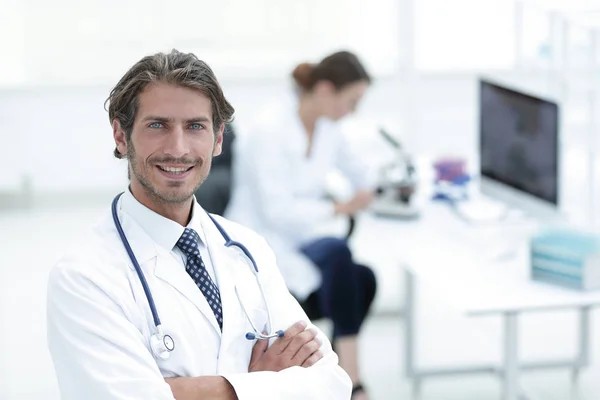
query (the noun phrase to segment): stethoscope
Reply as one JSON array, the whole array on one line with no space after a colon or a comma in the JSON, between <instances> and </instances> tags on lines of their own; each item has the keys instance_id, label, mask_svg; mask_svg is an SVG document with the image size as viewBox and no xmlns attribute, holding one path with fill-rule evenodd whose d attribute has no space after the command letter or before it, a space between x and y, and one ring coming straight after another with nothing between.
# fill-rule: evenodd
<instances>
[{"instance_id":1,"label":"stethoscope","mask_svg":"<svg viewBox=\"0 0 600 400\"><path fill-rule=\"evenodd\" d=\"M118 201L123 193L119 193L114 199L112 203L112 214L115 226L143 287L153 318L156 331L151 337L150 342L150 346L154 356L163 360L167 360L175 347L175 343L172 337L163 333L162 326L154 300L142 270L136 258L124 232L118 217L117 208ZM251 253L244 245L239 242L232 240L222 226L209 214L208 215L225 240L225 247L238 247L250 261L252 265L252 270L256 279L264 302L266 307L269 328L272 329L270 309L261 283L258 277L259 270L256 263ZM252 328L253 332L247 332L244 337L249 340L266 340L277 337L283 337L285 333L281 330L269 333L262 333L255 325L247 312L241 299L236 285L235 290L236 295L244 313Z\"/></svg>"}]
</instances>

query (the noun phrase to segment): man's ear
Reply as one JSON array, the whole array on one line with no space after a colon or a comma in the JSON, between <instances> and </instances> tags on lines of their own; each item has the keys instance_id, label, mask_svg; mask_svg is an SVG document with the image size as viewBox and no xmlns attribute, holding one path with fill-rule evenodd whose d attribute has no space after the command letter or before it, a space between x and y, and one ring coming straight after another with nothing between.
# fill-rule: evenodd
<instances>
[{"instance_id":1,"label":"man's ear","mask_svg":"<svg viewBox=\"0 0 600 400\"><path fill-rule=\"evenodd\" d=\"M213 152L213 156L217 156L221 154L222 152L223 135L224 133L225 123L222 123L215 137L215 143Z\"/></svg>"},{"instance_id":2,"label":"man's ear","mask_svg":"<svg viewBox=\"0 0 600 400\"><path fill-rule=\"evenodd\" d=\"M113 136L115 141L116 147L116 151L123 157L127 157L127 145L126 134L122 127L120 122L118 119L114 119L112 124L113 128Z\"/></svg>"}]
</instances>

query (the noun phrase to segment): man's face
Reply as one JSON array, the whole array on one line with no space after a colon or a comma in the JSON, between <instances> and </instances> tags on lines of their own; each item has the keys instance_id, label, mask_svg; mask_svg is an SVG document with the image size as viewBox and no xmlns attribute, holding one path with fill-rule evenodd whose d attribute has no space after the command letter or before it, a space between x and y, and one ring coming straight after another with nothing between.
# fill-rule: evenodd
<instances>
[{"instance_id":1,"label":"man's face","mask_svg":"<svg viewBox=\"0 0 600 400\"><path fill-rule=\"evenodd\" d=\"M130 139L127 140L118 120L113 121L113 130L118 150L128 158L131 178L131 190L150 202L166 204L187 202L196 190L209 174L212 158L221 153L223 127L217 127L216 135L212 122L212 108L210 99L199 91L189 88L161 83L148 85L138 96L139 104Z\"/></svg>"}]
</instances>

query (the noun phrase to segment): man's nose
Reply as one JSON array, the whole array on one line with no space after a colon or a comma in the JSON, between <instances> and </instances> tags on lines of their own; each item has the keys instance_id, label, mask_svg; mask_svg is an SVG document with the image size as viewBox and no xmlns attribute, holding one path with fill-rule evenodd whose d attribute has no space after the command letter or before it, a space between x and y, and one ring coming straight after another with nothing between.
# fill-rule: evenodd
<instances>
[{"instance_id":1,"label":"man's nose","mask_svg":"<svg viewBox=\"0 0 600 400\"><path fill-rule=\"evenodd\" d=\"M179 125L175 125L169 133L164 151L166 153L172 156L177 158L185 156L189 151L185 135L185 130Z\"/></svg>"}]
</instances>

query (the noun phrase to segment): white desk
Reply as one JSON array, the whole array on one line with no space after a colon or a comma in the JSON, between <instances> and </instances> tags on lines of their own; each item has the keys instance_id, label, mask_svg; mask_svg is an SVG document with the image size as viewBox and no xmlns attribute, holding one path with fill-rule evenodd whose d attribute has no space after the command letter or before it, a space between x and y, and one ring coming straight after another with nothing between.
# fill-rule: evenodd
<instances>
[{"instance_id":1,"label":"white desk","mask_svg":"<svg viewBox=\"0 0 600 400\"><path fill-rule=\"evenodd\" d=\"M360 231L369 233L354 239L362 242L360 246L373 246L389 250L382 256L395 258L405 266L406 297L404 306L406 330L405 340L406 376L413 381L414 394L417 399L422 379L433 376L485 372L497 374L502 377L504 400L515 400L524 397L519 384L519 371L546 368L568 368L572 370L574 380L578 377L579 370L588 365L589 333L589 312L591 307L600 305L600 291L585 293L536 282L530 280L527 243L524 239L536 228L530 224L505 224L494 226L472 226L461 220L444 204L433 203L425 209L422 218L413 222L378 218L368 215L362 216L359 221ZM416 369L415 346L417 338L414 310L415 279L435 287L443 300L452 304L469 316L490 315L502 315L504 322L504 359L502 365L487 365L441 369ZM519 363L518 339L519 315L523 313L566 308L579 310L580 318L579 353L577 359L530 364ZM502 262L492 261L490 257L498 247L490 244L507 235L520 245L516 256Z\"/></svg>"}]
</instances>

